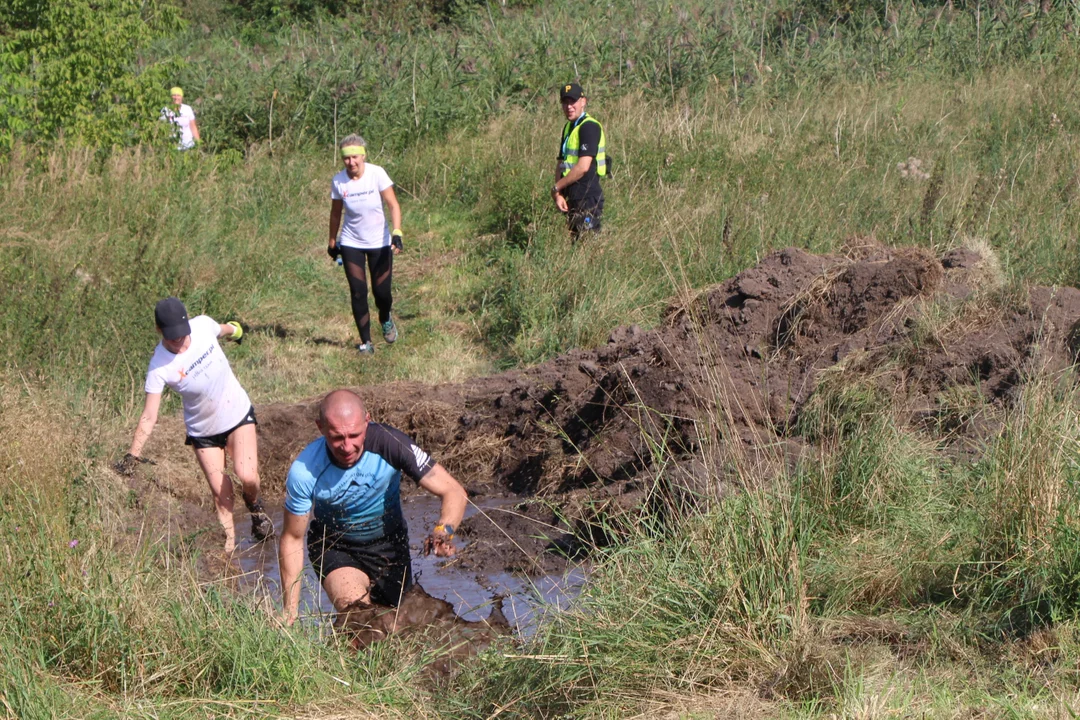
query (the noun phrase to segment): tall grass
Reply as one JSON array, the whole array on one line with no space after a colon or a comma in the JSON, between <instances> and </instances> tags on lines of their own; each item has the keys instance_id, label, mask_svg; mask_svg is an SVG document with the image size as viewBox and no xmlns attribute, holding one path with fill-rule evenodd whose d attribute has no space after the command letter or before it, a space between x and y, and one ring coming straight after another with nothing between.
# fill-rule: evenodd
<instances>
[{"instance_id":1,"label":"tall grass","mask_svg":"<svg viewBox=\"0 0 1080 720\"><path fill-rule=\"evenodd\" d=\"M210 153L177 155L138 148L106 154L72 148L18 149L0 169L0 436L0 586L0 703L13 717L186 715L353 711L406 715L619 717L675 704L672 698L750 695L759 715L870 717L919 711L940 717L993 705L1015 715L1039 715L1036 705L1075 703L1078 580L1074 377L1032 374L1008 406L991 405L969 387L950 388L940 399L939 424L911 426L889 373L1014 303L1020 282L1078 283L1077 220L1075 8L900 5L895 16L854 3L765 3L593 5L586 23L562 0L525 10L480 6L416 28L372 3L366 13L287 28L192 29L156 50L192 56L182 83L195 101ZM421 696L413 650L397 643L360 657L301 633L283 634L254 605L198 575L181 536L144 535L131 494L103 468L130 432L153 335L149 308L162 295L179 294L193 311L245 321L251 334L229 357L256 402L309 396L332 385L399 378L438 381L547 358L570 347L596 345L619 323L657 324L670 297L700 290L786 245L831 253L862 236L939 251L976 236L1000 258L992 290L964 306L926 306L910 330L910 349L881 368L851 360L823 377L797 428L814 449L799 465L746 463L721 437L704 449L709 488L739 487L742 493L703 497L699 513L645 517L600 555L585 597L521 648L486 655L429 696ZM323 254L335 121L338 134L358 130L369 137L373 161L389 168L405 207L407 254L400 259L397 290L404 340L363 365L349 354L353 335L344 284ZM581 77L614 148L604 233L572 247L546 193L560 120L550 88L570 76ZM975 464L945 452L957 427L976 414L1002 423ZM710 379L723 400L724 377Z\"/></svg>"},{"instance_id":2,"label":"tall grass","mask_svg":"<svg viewBox=\"0 0 1080 720\"><path fill-rule=\"evenodd\" d=\"M700 497L701 513L643 515L618 546L601 553L586 597L517 655L486 662L461 679L451 707L474 718L509 708L526 716L621 717L674 697L717 698L747 686L772 703L763 714L779 717L875 717L918 710L930 716L948 716L980 704L1004 704L1019 716L1039 715L1039 707L1061 708L1080 690L1070 669L1076 654L1076 603L1075 376L1032 373L1012 405L1001 410L982 401L981 411L1002 420L977 464L955 460L941 450L950 433L904 423L906 399L892 388L890 373L901 370L850 359L823 378L801 415L797 430L814 448L789 476L754 475L772 465L731 462L716 469L725 482L744 489L717 502Z\"/></svg>"},{"instance_id":3,"label":"tall grass","mask_svg":"<svg viewBox=\"0 0 1080 720\"><path fill-rule=\"evenodd\" d=\"M188 32L163 43L154 56L184 56L188 66L180 78L207 128L208 146L240 148L272 139L281 146L313 142L324 146L358 127L379 147L400 151L420 139L439 138L455 128L472 127L505 110L550 105L555 87L571 79L581 79L594 97L609 100L643 91L650 100L671 104L692 103L709 89L722 86L736 103L785 101L845 81L888 81L908 77L965 77L1007 63L1042 63L1069 50L1077 21L1075 7L1061 6L1044 15L1001 3L991 13L971 4L891 3L888 18L878 2L843 3L855 11L837 14L824 3L791 0L670 3L654 0L614 3L556 1L524 7L462 3L446 22L433 21L417 6L412 10L390 3L368 3L351 16L283 26L221 23L222 30L212 31L196 17Z\"/></svg>"},{"instance_id":4,"label":"tall grass","mask_svg":"<svg viewBox=\"0 0 1080 720\"><path fill-rule=\"evenodd\" d=\"M810 93L735 101L732 88L716 82L673 102L639 90L621 99L594 98L591 108L607 127L618 162L605 185L608 200L603 235L572 248L546 193L560 120L554 108L510 109L483 125L411 144L405 152L374 150L372 160L388 168L404 201L409 247L398 268L415 285L399 293L399 314L418 321L426 349L406 377L459 378L467 367L534 362L571 347L600 344L614 324L656 322L665 303L685 285L698 288L727 277L771 250L792 244L827 253L854 236L942 249L977 234L996 251L1008 282L1077 283L1074 144L1072 137L1075 55L1064 47L1054 66L1006 65L973 77L918 74L888 81L839 79ZM125 348L126 338L147 329L147 309L161 295L178 292L200 312L237 316L294 341L262 345L276 355L253 355L247 382L262 382L278 396L303 394L316 384L287 369L302 361L320 377L338 376L345 369L334 346L352 336L341 279L320 256L327 214L325 183L336 167L328 154L299 152L270 156L260 144L244 158L161 155L138 149L100 161L84 150L61 150L33 158L15 156L1 172L5 189L3 275L8 311L0 321L5 356L30 372L53 375L61 364L93 368L98 393L113 398L136 394L144 361ZM361 371L372 380L403 375L378 358ZM927 178L897 170L910 157L922 158ZM462 357L462 365L447 367L447 357Z\"/></svg>"},{"instance_id":5,"label":"tall grass","mask_svg":"<svg viewBox=\"0 0 1080 720\"><path fill-rule=\"evenodd\" d=\"M1016 402L1006 415L1004 427L981 463L982 517L978 543L966 590L999 615L1003 627L1013 632L1027 632L1032 627L1076 617L1080 557L1077 542L1077 410L1074 379L1040 374L1029 377Z\"/></svg>"},{"instance_id":6,"label":"tall grass","mask_svg":"<svg viewBox=\"0 0 1080 720\"><path fill-rule=\"evenodd\" d=\"M257 602L232 594L225 583L202 578L180 531L154 523L129 501L134 496L94 458L102 441L116 436L114 426L101 414L73 417L58 407L52 394L12 392L5 383L0 425L6 443L0 451L0 504L5 510L0 523L4 552L0 578L5 591L0 608L0 644L5 650L0 683L2 706L12 717L156 716L160 709L184 717L226 710L233 717L261 717L316 700L326 704L408 707L412 700L403 688L420 666L390 647L369 655L364 662L343 662L353 651L324 642L316 632L285 632Z\"/></svg>"},{"instance_id":7,"label":"tall grass","mask_svg":"<svg viewBox=\"0 0 1080 720\"><path fill-rule=\"evenodd\" d=\"M885 243L922 245L940 251L978 233L997 253L1006 277L1044 283L1072 283L1079 276L1072 245L1077 230L1064 189L1073 183L1073 138L1055 128L1038 98L1072 94L1065 75L1009 69L972 80L910 79L884 84L843 84L781 103L733 104L724 88L716 87L685 103L655 104L640 96L590 107L604 122L621 159L617 171L605 184L607 201L604 233L573 249L545 191L558 116L517 111L491 124L480 139L456 132L446 145L426 146L403 159L402 177L426 197L464 198L490 235L468 249L476 275L471 301L492 344L514 362L533 362L568 348L601 343L614 321L650 324L681 286L702 287L744 268L768 251L792 245L820 252L836 251L848 238L872 236ZM914 156L927 159L934 173L926 179L901 175L896 166Z\"/></svg>"}]
</instances>

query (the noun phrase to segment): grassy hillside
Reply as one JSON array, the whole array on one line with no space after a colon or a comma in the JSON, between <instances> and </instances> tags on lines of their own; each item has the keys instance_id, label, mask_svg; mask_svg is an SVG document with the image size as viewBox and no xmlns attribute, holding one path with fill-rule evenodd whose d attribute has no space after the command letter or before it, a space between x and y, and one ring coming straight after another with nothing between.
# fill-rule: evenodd
<instances>
[{"instance_id":1,"label":"grassy hillside","mask_svg":"<svg viewBox=\"0 0 1080 720\"><path fill-rule=\"evenodd\" d=\"M149 60L176 62L206 139L202 150L181 156L155 146L97 148L62 139L17 143L0 164L0 493L4 599L0 606L0 705L10 717L398 716L503 717L747 716L778 717L1065 717L1078 700L1076 614L1060 610L1019 634L1001 620L1034 602L1018 586L1036 588L1061 609L1075 600L1076 405L1072 375L1033 378L1009 409L966 397L970 412L992 413L1002 427L973 460L945 453L947 429L912 428L895 419L893 399L846 375L821 392L819 426L799 429L829 450L817 465L793 469L777 491L750 492L656 535L647 522L601 556L582 604L524 646L486 655L441 686L419 677L424 648L392 642L361 656L312 632L283 632L260 607L205 579L182 539L138 526L139 509L106 465L123 451L141 403L144 367L155 341L150 308L161 295L179 294L193 311L245 322L250 334L229 358L255 403L298 400L340 384L453 381L542 360L571 348L600 345L617 324L655 325L671 299L690 295L786 245L832 253L866 240L941 251L964 242L991 248L1002 266L1003 283L1080 284L1077 9L1070 5L836 3L552 3L533 5L355 6L343 15L244 23L221 7L180 6L189 23L149 48ZM360 360L343 277L324 254L334 136L359 130L400 189L407 250L397 261L395 294L403 341ZM604 122L615 160L602 236L572 247L547 195L560 120L553 86L576 76L590 92L590 111ZM937 575L1004 559L999 574L971 573L956 603L920 595ZM885 489L851 504L832 502L836 478ZM1021 512L1031 493L1053 493L1053 514L1032 518Z\"/></svg>"}]
</instances>

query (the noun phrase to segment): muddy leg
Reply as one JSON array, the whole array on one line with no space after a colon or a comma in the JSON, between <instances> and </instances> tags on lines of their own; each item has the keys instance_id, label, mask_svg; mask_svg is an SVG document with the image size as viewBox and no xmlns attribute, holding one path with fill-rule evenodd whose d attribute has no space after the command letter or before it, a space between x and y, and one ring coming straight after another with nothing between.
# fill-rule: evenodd
<instances>
[{"instance_id":1,"label":"muddy leg","mask_svg":"<svg viewBox=\"0 0 1080 720\"><path fill-rule=\"evenodd\" d=\"M243 498L246 506L249 510L258 506L260 487L260 479L258 473L257 442L256 425L248 424L235 429L229 436L227 440L227 449L232 458L234 471L243 488Z\"/></svg>"},{"instance_id":2,"label":"muddy leg","mask_svg":"<svg viewBox=\"0 0 1080 720\"><path fill-rule=\"evenodd\" d=\"M274 536L275 532L271 518L265 513L260 497L260 480L258 472L256 425L248 424L236 428L227 438L227 449L232 458L234 471L242 486L244 503L251 515L253 539L258 543Z\"/></svg>"},{"instance_id":3,"label":"muddy leg","mask_svg":"<svg viewBox=\"0 0 1080 720\"><path fill-rule=\"evenodd\" d=\"M329 573L323 580L322 584L336 611L340 612L350 605L358 601L370 603L370 580L366 573L356 568L348 567L340 567Z\"/></svg>"},{"instance_id":4,"label":"muddy leg","mask_svg":"<svg viewBox=\"0 0 1080 720\"><path fill-rule=\"evenodd\" d=\"M214 498L215 506L219 520L226 534L225 553L232 553L235 548L235 534L233 518L233 494L232 481L225 472L225 452L223 448L195 448L196 457L206 477Z\"/></svg>"}]
</instances>

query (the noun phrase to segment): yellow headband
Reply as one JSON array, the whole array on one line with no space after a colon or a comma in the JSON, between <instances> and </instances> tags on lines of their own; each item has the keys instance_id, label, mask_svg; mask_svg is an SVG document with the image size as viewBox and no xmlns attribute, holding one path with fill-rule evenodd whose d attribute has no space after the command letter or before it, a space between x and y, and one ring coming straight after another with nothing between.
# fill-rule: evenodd
<instances>
[{"instance_id":1,"label":"yellow headband","mask_svg":"<svg viewBox=\"0 0 1080 720\"><path fill-rule=\"evenodd\" d=\"M365 147L360 145L348 145L341 148L341 153L342 157L361 156L366 155Z\"/></svg>"},{"instance_id":2,"label":"yellow headband","mask_svg":"<svg viewBox=\"0 0 1080 720\"><path fill-rule=\"evenodd\" d=\"M183 92L182 88L177 86L178 87L172 87L170 91L170 95L179 95L183 98Z\"/></svg>"}]
</instances>

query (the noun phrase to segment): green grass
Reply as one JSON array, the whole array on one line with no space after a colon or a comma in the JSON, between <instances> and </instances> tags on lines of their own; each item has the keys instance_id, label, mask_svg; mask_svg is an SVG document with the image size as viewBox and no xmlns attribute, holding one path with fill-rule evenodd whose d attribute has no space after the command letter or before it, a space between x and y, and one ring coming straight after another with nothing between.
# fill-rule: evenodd
<instances>
[{"instance_id":1,"label":"green grass","mask_svg":"<svg viewBox=\"0 0 1080 720\"><path fill-rule=\"evenodd\" d=\"M229 717L266 717L316 703L328 708L352 705L407 708L413 701L407 689L420 669L416 648L387 646L364 656L362 662L342 662L353 652L301 627L286 633L254 598L235 595L226 581L200 577L198 559L180 534L173 535L129 504L126 485L93 458L110 422L107 417L41 411L51 398L43 393L6 393L0 424L8 444L2 452L5 476L0 492L0 534L5 550L0 575L6 594L0 613L0 642L6 650L0 680L0 706L12 717L197 717L219 712ZM26 453L25 448L44 449L48 441L57 451ZM27 420L36 407L36 421Z\"/></svg>"},{"instance_id":2,"label":"green grass","mask_svg":"<svg viewBox=\"0 0 1080 720\"><path fill-rule=\"evenodd\" d=\"M594 4L589 22L569 21L578 5L560 1L531 7L472 6L446 17L377 3L349 17L292 25L194 25L153 49L154 57L187 56L183 78L207 139L204 152L182 155L142 148L17 147L0 167L0 587L0 708L12 717L249 717L370 713L374 717L709 717L740 713L765 717L1064 717L1080 706L1075 403L1073 375L1032 375L1008 408L957 387L942 398L936 426L906 426L884 367L865 368L856 356L824 377L798 429L817 453L769 484L732 455L717 469L749 492L702 500L702 512L674 520L645 513L600 554L582 602L521 646L488 653L436 686L420 674L422 649L395 641L360 656L313 633L282 631L255 602L203 577L182 538L139 532L139 510L106 466L130 439L154 336L150 308L162 295L177 294L195 311L246 323L246 342L227 353L255 403L301 400L338 385L454 381L544 360L573 347L600 345L617 324L655 325L672 298L684 298L788 245L835 253L867 239L940 252L959 243L992 249L998 261L981 292L963 303L922 305L895 364L914 363L960 330L1014 307L1022 283L1078 284L1077 9L1061 4L1044 17L1033 7L900 5L896 19L861 3ZM361 361L343 276L324 254L336 104L339 133L360 130L399 187L408 250L397 261L394 295L403 340ZM551 89L575 71L592 94L590 110L604 122L615 160L602 235L572 247L546 193L560 120ZM946 452L959 424L981 414L1001 423L975 463ZM273 149L269 138L270 98L276 88ZM927 176L902 174L916 157Z\"/></svg>"}]
</instances>

